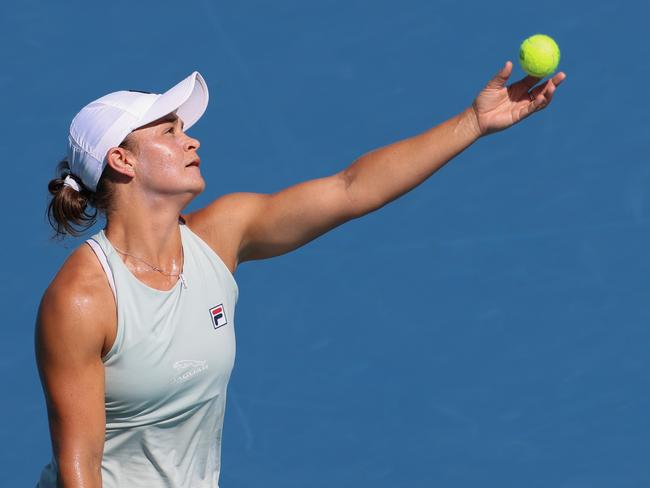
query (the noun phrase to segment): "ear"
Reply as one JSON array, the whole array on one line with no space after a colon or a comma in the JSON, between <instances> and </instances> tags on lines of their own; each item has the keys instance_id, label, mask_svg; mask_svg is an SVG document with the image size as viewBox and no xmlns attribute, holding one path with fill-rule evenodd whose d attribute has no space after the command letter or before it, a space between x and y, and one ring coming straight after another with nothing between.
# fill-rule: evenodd
<instances>
[{"instance_id":1,"label":"ear","mask_svg":"<svg viewBox=\"0 0 650 488\"><path fill-rule=\"evenodd\" d=\"M107 164L111 166L118 173L131 177L135 176L134 166L133 165L134 157L132 153L126 149L121 147L112 147L107 153Z\"/></svg>"}]
</instances>

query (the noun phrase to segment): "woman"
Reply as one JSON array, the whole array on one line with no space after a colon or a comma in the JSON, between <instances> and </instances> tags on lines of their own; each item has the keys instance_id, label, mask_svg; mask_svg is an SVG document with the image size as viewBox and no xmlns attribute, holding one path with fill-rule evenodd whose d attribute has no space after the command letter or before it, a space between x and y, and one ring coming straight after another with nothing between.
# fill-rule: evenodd
<instances>
[{"instance_id":1,"label":"woman","mask_svg":"<svg viewBox=\"0 0 650 488\"><path fill-rule=\"evenodd\" d=\"M550 104L556 87L566 78L562 72L535 88L540 79L529 76L507 87L513 64L508 61L464 112L421 134L368 153L335 175L304 182L274 194L235 193L222 196L200 211L182 214L184 207L206 187L200 171L199 142L186 133L207 108L209 90L197 71L162 95L132 91L113 92L83 107L70 126L67 160L59 164L60 176L50 182L49 218L58 235L77 234L93 224L97 211L105 214L106 226L70 255L43 295L36 323L36 355L48 411L54 457L41 474L39 487L218 487L222 427L227 385L235 354L234 315L238 291L233 275L239 263L281 255L299 247L347 221L370 213L414 188L480 137L507 128Z\"/></svg>"}]
</instances>

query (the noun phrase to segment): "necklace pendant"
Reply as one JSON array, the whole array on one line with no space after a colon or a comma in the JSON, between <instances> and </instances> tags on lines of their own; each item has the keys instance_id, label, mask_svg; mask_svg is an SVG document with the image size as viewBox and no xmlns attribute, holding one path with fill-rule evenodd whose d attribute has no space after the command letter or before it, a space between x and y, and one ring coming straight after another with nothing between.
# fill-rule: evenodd
<instances>
[{"instance_id":1,"label":"necklace pendant","mask_svg":"<svg viewBox=\"0 0 650 488\"><path fill-rule=\"evenodd\" d=\"M181 281L182 282L182 286L186 289L188 288L186 281L183 275L183 273L181 273L180 275L179 273L179 278Z\"/></svg>"}]
</instances>

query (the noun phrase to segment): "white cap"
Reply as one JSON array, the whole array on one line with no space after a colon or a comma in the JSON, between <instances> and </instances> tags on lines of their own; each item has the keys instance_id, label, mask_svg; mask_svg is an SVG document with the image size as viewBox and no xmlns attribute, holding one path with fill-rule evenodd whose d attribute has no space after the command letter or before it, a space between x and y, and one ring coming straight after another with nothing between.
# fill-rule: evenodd
<instances>
[{"instance_id":1,"label":"white cap","mask_svg":"<svg viewBox=\"0 0 650 488\"><path fill-rule=\"evenodd\" d=\"M73 119L69 131L67 155L70 169L73 175L78 177L89 190L96 191L97 184L106 165L106 155L109 149L119 146L130 132L139 127L143 126L175 111L177 115L183 122L186 131L205 113L209 98L207 85L201 74L196 71L163 94L159 94L135 91L119 91L108 94L86 105Z\"/></svg>"}]
</instances>

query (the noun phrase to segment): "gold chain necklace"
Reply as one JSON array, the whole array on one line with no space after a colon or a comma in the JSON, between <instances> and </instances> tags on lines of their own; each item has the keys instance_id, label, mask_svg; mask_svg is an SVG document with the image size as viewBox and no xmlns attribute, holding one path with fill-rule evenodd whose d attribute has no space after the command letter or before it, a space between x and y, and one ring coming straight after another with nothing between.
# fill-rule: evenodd
<instances>
[{"instance_id":1,"label":"gold chain necklace","mask_svg":"<svg viewBox=\"0 0 650 488\"><path fill-rule=\"evenodd\" d=\"M114 245L113 244L113 248L120 253L125 255L130 256L144 263L155 271L167 276L177 276L181 280L183 287L187 289L187 285L182 271L179 273L168 273L164 271L159 267L151 264L141 258L121 250ZM183 264L184 266L184 252L182 244L181 246L181 253Z\"/></svg>"}]
</instances>

